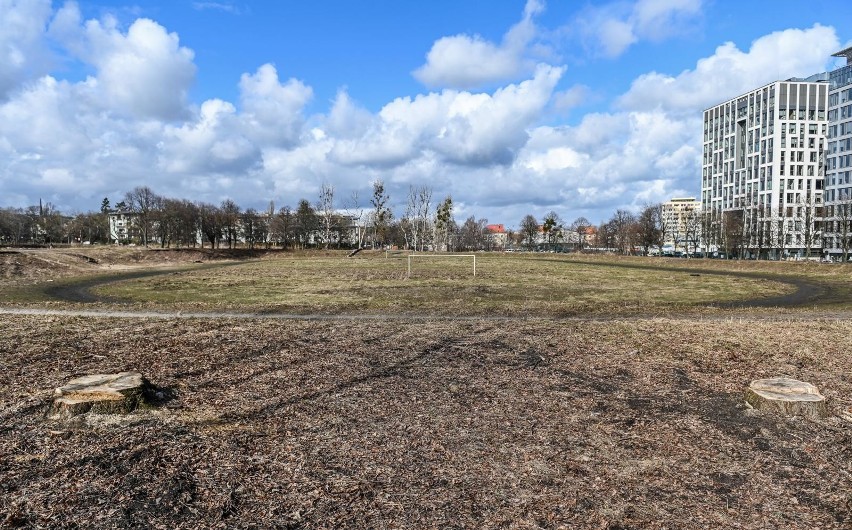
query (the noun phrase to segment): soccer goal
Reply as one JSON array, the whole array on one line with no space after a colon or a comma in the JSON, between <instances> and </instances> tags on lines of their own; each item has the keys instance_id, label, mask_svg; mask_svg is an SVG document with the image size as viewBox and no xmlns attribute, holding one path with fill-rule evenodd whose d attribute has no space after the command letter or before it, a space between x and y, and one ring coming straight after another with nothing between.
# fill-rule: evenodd
<instances>
[{"instance_id":1,"label":"soccer goal","mask_svg":"<svg viewBox=\"0 0 852 530\"><path fill-rule=\"evenodd\" d=\"M472 254L471 255L453 254L411 254L407 256L408 260L408 276L410 279L412 272L412 259L436 259L459 258L465 259L469 258L472 259L472 268L473 276L476 277L476 256Z\"/></svg>"}]
</instances>

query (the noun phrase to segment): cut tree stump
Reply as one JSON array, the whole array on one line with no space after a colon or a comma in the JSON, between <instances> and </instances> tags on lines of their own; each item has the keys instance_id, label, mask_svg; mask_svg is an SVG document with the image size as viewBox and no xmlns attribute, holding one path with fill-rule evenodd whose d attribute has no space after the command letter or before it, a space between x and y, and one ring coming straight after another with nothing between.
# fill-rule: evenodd
<instances>
[{"instance_id":1,"label":"cut tree stump","mask_svg":"<svg viewBox=\"0 0 852 530\"><path fill-rule=\"evenodd\" d=\"M100 414L123 414L132 412L143 400L145 392L149 385L148 381L138 372L123 372L114 374L96 374L84 376L70 380L66 385L58 388L54 391L54 400L47 414L49 419L65 419L89 412Z\"/></svg>"},{"instance_id":2,"label":"cut tree stump","mask_svg":"<svg viewBox=\"0 0 852 530\"><path fill-rule=\"evenodd\" d=\"M779 412L783 414L802 416L814 419L827 416L828 412L825 399L813 384L785 377L777 377L752 381L746 392L745 399L754 409Z\"/></svg>"}]
</instances>

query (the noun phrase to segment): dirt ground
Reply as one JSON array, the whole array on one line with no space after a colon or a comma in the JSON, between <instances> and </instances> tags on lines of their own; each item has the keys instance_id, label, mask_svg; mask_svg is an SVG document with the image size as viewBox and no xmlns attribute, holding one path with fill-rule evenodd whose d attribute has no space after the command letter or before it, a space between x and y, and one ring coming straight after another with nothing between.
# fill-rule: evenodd
<instances>
[{"instance_id":1,"label":"dirt ground","mask_svg":"<svg viewBox=\"0 0 852 530\"><path fill-rule=\"evenodd\" d=\"M852 528L852 423L841 415L852 407L852 322L733 318L709 321L676 318L597 322L536 320L498 321L317 321L91 319L5 315L0 350L0 527L91 528L736 528ZM139 369L162 391L160 403L125 417L86 417L71 423L47 422L43 416L52 390L77 374ZM751 379L785 374L815 383L830 400L831 417L816 421L779 417L746 409L741 394Z\"/></svg>"}]
</instances>

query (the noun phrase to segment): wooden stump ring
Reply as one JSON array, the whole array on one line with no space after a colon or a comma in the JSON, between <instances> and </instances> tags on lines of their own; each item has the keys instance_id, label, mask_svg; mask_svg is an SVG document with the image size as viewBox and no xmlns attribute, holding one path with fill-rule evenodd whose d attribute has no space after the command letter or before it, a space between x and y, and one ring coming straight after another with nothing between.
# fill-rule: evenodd
<instances>
[{"instance_id":1,"label":"wooden stump ring","mask_svg":"<svg viewBox=\"0 0 852 530\"><path fill-rule=\"evenodd\" d=\"M752 381L744 396L746 400L754 409L773 411L788 415L802 416L814 419L828 416L825 398L813 384L785 377L777 377Z\"/></svg>"},{"instance_id":2,"label":"wooden stump ring","mask_svg":"<svg viewBox=\"0 0 852 530\"><path fill-rule=\"evenodd\" d=\"M100 414L119 414L131 412L136 409L139 404L143 399L148 383L139 372L122 372L114 374L96 374L84 376L70 380L66 385L58 388L54 391L54 400L47 414L48 419L65 419L89 412Z\"/></svg>"}]
</instances>

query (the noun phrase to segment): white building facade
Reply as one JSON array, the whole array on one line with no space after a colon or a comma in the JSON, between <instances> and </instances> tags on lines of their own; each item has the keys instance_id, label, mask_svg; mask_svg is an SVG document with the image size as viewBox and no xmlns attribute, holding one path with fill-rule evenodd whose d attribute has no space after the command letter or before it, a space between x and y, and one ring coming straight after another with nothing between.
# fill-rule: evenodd
<instances>
[{"instance_id":1,"label":"white building facade","mask_svg":"<svg viewBox=\"0 0 852 530\"><path fill-rule=\"evenodd\" d=\"M852 236L852 178L852 48L848 48L833 55L835 57L844 57L847 61L846 65L829 73L828 132L826 158L825 193L826 209L824 221L823 242L825 253L837 257L849 254Z\"/></svg>"},{"instance_id":2,"label":"white building facade","mask_svg":"<svg viewBox=\"0 0 852 530\"><path fill-rule=\"evenodd\" d=\"M127 243L139 236L139 230L137 224L138 214L128 210L113 210L108 212L109 236L110 243Z\"/></svg>"},{"instance_id":3,"label":"white building facade","mask_svg":"<svg viewBox=\"0 0 852 530\"><path fill-rule=\"evenodd\" d=\"M703 240L708 247L721 247L725 238L738 237L744 253L768 257L819 254L821 246L820 221L823 205L824 153L828 123L828 74L818 74L809 78L773 82L707 109L703 112L703 148L701 197Z\"/></svg>"}]
</instances>

